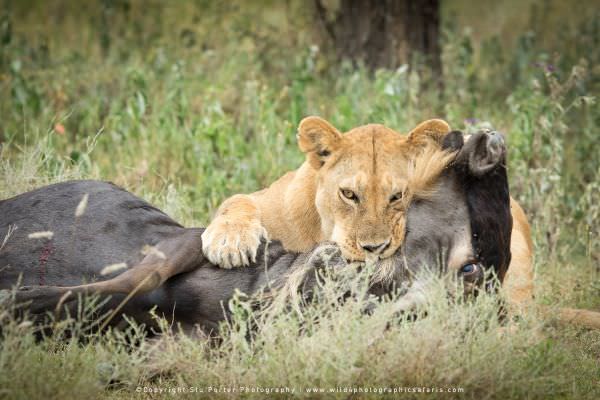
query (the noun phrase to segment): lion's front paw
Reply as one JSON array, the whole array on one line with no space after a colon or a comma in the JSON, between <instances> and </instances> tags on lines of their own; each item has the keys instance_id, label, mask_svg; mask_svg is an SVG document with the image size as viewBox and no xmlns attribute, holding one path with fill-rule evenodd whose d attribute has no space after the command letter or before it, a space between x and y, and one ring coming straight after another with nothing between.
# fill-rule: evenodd
<instances>
[{"instance_id":1,"label":"lion's front paw","mask_svg":"<svg viewBox=\"0 0 600 400\"><path fill-rule=\"evenodd\" d=\"M231 218L220 216L215 219L202 234L203 252L210 262L223 268L229 269L234 267L247 266L252 262L255 262L258 249L262 238L267 238L267 232L258 219L242 221Z\"/></svg>"}]
</instances>

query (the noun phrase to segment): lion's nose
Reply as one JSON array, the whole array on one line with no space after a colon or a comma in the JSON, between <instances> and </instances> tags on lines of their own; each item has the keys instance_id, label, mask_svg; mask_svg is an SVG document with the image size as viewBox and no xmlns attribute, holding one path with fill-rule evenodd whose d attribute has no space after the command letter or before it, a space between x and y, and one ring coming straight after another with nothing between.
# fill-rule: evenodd
<instances>
[{"instance_id":1,"label":"lion's nose","mask_svg":"<svg viewBox=\"0 0 600 400\"><path fill-rule=\"evenodd\" d=\"M360 243L361 248L367 252L375 254L379 254L382 253L389 248L391 241L389 238L387 241L380 243L375 244L371 243Z\"/></svg>"}]
</instances>

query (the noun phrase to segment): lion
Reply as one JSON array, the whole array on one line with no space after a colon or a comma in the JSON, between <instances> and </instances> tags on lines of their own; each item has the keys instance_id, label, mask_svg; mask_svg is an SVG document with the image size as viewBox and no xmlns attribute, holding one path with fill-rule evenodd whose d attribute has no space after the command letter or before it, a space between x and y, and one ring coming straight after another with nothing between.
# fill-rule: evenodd
<instances>
[{"instance_id":1,"label":"lion","mask_svg":"<svg viewBox=\"0 0 600 400\"><path fill-rule=\"evenodd\" d=\"M307 156L304 162L297 170L285 174L267 188L251 194L237 194L224 201L202 236L204 254L211 262L224 268L246 266L255 261L257 250L262 239L277 240L289 251L303 252L324 241L333 241L340 246L343 257L352 261L359 261L383 259L395 253L402 243L405 224L402 197L406 187L409 161L427 142L429 137L436 137L451 130L444 120L433 119L422 122L406 136L382 125L372 124L357 127L343 134L325 119L310 115L300 122L297 137L299 149Z\"/></svg>"},{"instance_id":2,"label":"lion","mask_svg":"<svg viewBox=\"0 0 600 400\"><path fill-rule=\"evenodd\" d=\"M511 260L502 285L509 303L509 306L513 308L513 312L518 312L522 309L530 306L533 300L534 287L533 258L533 244L530 225L523 209L516 200L510 197L510 206L513 223L510 248L511 252Z\"/></svg>"}]
</instances>

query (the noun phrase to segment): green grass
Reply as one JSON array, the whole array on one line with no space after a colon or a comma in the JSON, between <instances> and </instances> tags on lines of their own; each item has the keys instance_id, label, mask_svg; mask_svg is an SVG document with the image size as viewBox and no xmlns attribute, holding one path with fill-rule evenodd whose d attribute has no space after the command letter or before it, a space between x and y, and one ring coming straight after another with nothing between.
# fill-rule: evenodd
<instances>
[{"instance_id":1,"label":"green grass","mask_svg":"<svg viewBox=\"0 0 600 400\"><path fill-rule=\"evenodd\" d=\"M295 142L295 129L301 117L317 113L342 130L375 121L404 132L426 118L443 117L455 128L470 130L489 123L507 134L512 195L522 203L532 223L536 254L536 301L542 304L599 309L600 211L599 106L593 101L600 87L600 53L592 51L600 42L598 19L591 15L577 26L575 35L561 31L551 40L537 41L536 31L519 34L512 48L497 40L472 41L470 35L446 23L443 50L445 89L429 86L426 68L370 72L334 62L326 42L314 48L309 15L299 1L266 9L256 4L198 2L194 5L130 1L78 3L5 2L0 11L0 199L49 183L76 178L110 179L154 203L187 226L204 226L219 203L231 194L258 190L303 161ZM204 339L165 337L160 343L128 344L141 337L136 330L89 336L83 341L65 339L60 328L49 340L35 342L31 325L12 319L5 308L0 309L0 398L142 398L136 387L287 386L300 391L314 387L463 387L464 393L428 395L437 398L597 398L600 394L600 334L530 317L519 323L515 333L500 335L493 300L486 295L474 303L447 306L441 293L431 303L428 316L410 324L393 318L387 302L372 316L361 315L358 299L336 309L327 301L309 306L302 316L286 312L259 319L259 338L246 341L247 304L239 300L234 324L224 327L222 345L216 348ZM422 398L422 394L404 393L405 398ZM264 397L259 392L242 397Z\"/></svg>"}]
</instances>

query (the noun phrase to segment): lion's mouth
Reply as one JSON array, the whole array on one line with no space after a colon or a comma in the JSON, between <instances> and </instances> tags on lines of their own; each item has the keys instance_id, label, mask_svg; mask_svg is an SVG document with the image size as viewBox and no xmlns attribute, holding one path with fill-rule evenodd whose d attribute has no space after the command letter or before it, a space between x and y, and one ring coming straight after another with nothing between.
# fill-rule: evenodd
<instances>
[{"instance_id":1,"label":"lion's mouth","mask_svg":"<svg viewBox=\"0 0 600 400\"><path fill-rule=\"evenodd\" d=\"M386 260L393 256L396 252L397 248L390 246L385 252L381 253L375 253L364 251L359 249L357 245L349 246L341 244L343 245L339 245L342 253L343 258L348 262L366 262L364 263L374 264L382 260Z\"/></svg>"}]
</instances>

